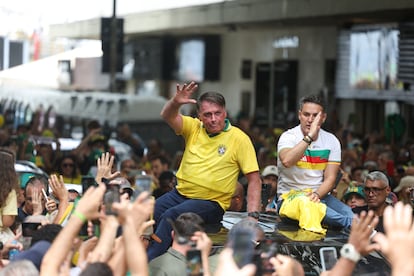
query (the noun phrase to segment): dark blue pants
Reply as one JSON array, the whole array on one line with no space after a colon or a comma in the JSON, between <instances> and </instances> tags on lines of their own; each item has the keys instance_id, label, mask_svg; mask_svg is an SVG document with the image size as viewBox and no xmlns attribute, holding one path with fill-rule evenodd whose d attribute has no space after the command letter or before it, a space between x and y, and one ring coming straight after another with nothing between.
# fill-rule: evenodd
<instances>
[{"instance_id":1,"label":"dark blue pants","mask_svg":"<svg viewBox=\"0 0 414 276\"><path fill-rule=\"evenodd\" d=\"M224 211L219 204L213 201L194 199L190 199L180 195L176 189L174 189L157 199L155 203L154 217L155 223L155 233L162 241L162 243L152 242L148 249L148 257L149 261L166 252L172 243L172 237L171 235L172 227L167 218L174 220L181 214L187 212L192 212L197 214L204 220L205 224L216 224L221 222L223 217Z\"/></svg>"}]
</instances>

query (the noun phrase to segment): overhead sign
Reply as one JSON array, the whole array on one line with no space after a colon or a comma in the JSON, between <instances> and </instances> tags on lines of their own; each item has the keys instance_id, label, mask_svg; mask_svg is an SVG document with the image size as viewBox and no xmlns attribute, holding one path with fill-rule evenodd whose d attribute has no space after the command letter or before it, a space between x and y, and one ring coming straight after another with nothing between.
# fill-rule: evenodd
<instances>
[{"instance_id":1,"label":"overhead sign","mask_svg":"<svg viewBox=\"0 0 414 276\"><path fill-rule=\"evenodd\" d=\"M297 36L286 36L275 39L273 42L273 47L276 48L298 48L299 44L299 37Z\"/></svg>"}]
</instances>

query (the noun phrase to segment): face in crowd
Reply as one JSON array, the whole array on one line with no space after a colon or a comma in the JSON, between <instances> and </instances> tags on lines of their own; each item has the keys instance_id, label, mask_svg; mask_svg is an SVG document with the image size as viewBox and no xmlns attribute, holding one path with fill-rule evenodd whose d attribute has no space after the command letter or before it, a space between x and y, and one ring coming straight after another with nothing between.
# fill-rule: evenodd
<instances>
[{"instance_id":1,"label":"face in crowd","mask_svg":"<svg viewBox=\"0 0 414 276\"><path fill-rule=\"evenodd\" d=\"M346 199L346 204L352 208L365 206L366 205L366 201L365 198L364 198L359 195L355 193L354 193L350 195L349 196L347 200Z\"/></svg>"},{"instance_id":2,"label":"face in crowd","mask_svg":"<svg viewBox=\"0 0 414 276\"><path fill-rule=\"evenodd\" d=\"M378 179L374 180L367 179L365 182L364 191L365 194L367 199L367 202L369 209L376 209L382 206L385 203L388 193L389 195L390 189L389 185L387 185L382 181Z\"/></svg>"},{"instance_id":3,"label":"face in crowd","mask_svg":"<svg viewBox=\"0 0 414 276\"><path fill-rule=\"evenodd\" d=\"M225 102L224 97L217 93L212 92L203 94L203 98L200 99L197 107L198 109L198 114L199 118L202 122L204 127L209 134L216 134L221 132L225 127L226 122L225 121L227 114L225 107Z\"/></svg>"},{"instance_id":4,"label":"face in crowd","mask_svg":"<svg viewBox=\"0 0 414 276\"><path fill-rule=\"evenodd\" d=\"M27 214L32 215L33 213L33 199L35 195L36 194L41 199L43 210L45 207L45 199L43 195L42 194L42 188L44 188L44 184L39 180L35 180L27 184L25 191L25 198L24 209Z\"/></svg>"},{"instance_id":5,"label":"face in crowd","mask_svg":"<svg viewBox=\"0 0 414 276\"><path fill-rule=\"evenodd\" d=\"M71 177L73 175L75 168L75 161L70 158L65 158L62 160L61 167L62 175L67 177Z\"/></svg>"},{"instance_id":6,"label":"face in crowd","mask_svg":"<svg viewBox=\"0 0 414 276\"><path fill-rule=\"evenodd\" d=\"M163 171L167 171L169 169L168 164L169 163L163 163L160 158L156 158L152 160L151 161L151 168L153 175L157 178L161 177L160 176Z\"/></svg>"},{"instance_id":7,"label":"face in crowd","mask_svg":"<svg viewBox=\"0 0 414 276\"><path fill-rule=\"evenodd\" d=\"M300 123L301 129L304 135L308 135L311 127L311 125L314 120L320 111L321 113L322 111L322 120L320 121L324 122L326 118L326 114L324 111L322 106L316 103L309 102L305 102L307 103L304 103L299 111L298 116Z\"/></svg>"}]
</instances>

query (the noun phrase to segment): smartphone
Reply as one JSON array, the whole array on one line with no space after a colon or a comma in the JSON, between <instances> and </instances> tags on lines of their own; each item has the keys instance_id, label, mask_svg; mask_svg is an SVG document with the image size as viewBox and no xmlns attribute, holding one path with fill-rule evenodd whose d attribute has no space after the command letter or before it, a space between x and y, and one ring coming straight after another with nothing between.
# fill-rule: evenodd
<instances>
[{"instance_id":1,"label":"smartphone","mask_svg":"<svg viewBox=\"0 0 414 276\"><path fill-rule=\"evenodd\" d=\"M233 250L233 258L238 267L241 268L247 264L253 263L254 259L255 251L255 242L254 244L255 238L254 233L245 229L239 229L229 233L228 240L229 245Z\"/></svg>"},{"instance_id":2,"label":"smartphone","mask_svg":"<svg viewBox=\"0 0 414 276\"><path fill-rule=\"evenodd\" d=\"M187 275L198 276L202 276L203 274L203 268L202 264L201 251L196 249L192 249L188 251L187 250L186 259L186 263Z\"/></svg>"},{"instance_id":3,"label":"smartphone","mask_svg":"<svg viewBox=\"0 0 414 276\"><path fill-rule=\"evenodd\" d=\"M92 176L82 176L81 182L82 186L82 194L84 194L87 190L88 188L93 186L97 186L97 184L94 177Z\"/></svg>"},{"instance_id":4,"label":"smartphone","mask_svg":"<svg viewBox=\"0 0 414 276\"><path fill-rule=\"evenodd\" d=\"M322 271L330 270L336 263L338 258L337 257L337 251L335 247L321 247L319 251L320 258L322 267Z\"/></svg>"},{"instance_id":5,"label":"smartphone","mask_svg":"<svg viewBox=\"0 0 414 276\"><path fill-rule=\"evenodd\" d=\"M43 187L41 190L46 202L50 201L49 200L46 192Z\"/></svg>"},{"instance_id":6,"label":"smartphone","mask_svg":"<svg viewBox=\"0 0 414 276\"><path fill-rule=\"evenodd\" d=\"M262 210L265 211L265 209L268 203L271 191L272 185L268 183L263 183L262 185L261 194L261 198Z\"/></svg>"},{"instance_id":7,"label":"smartphone","mask_svg":"<svg viewBox=\"0 0 414 276\"><path fill-rule=\"evenodd\" d=\"M31 237L33 236L33 232L37 230L41 224L42 223L35 223L23 222L22 225L22 236L25 237Z\"/></svg>"},{"instance_id":8,"label":"smartphone","mask_svg":"<svg viewBox=\"0 0 414 276\"><path fill-rule=\"evenodd\" d=\"M145 175L140 175L136 177L134 193L133 194L133 200L137 198L139 195L140 194L145 191L151 193L151 186L152 180L151 176Z\"/></svg>"},{"instance_id":9,"label":"smartphone","mask_svg":"<svg viewBox=\"0 0 414 276\"><path fill-rule=\"evenodd\" d=\"M120 202L120 196L119 185L107 185L107 189L104 195L104 199L105 213L108 215L117 215L116 211L114 209L113 211L112 204L115 202Z\"/></svg>"}]
</instances>

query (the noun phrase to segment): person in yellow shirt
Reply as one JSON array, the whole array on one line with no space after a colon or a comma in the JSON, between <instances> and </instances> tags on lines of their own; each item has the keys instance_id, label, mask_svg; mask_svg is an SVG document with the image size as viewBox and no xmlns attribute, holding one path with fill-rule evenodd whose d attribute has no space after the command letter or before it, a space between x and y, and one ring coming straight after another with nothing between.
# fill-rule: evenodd
<instances>
[{"instance_id":1,"label":"person in yellow shirt","mask_svg":"<svg viewBox=\"0 0 414 276\"><path fill-rule=\"evenodd\" d=\"M17 210L17 192L19 187L18 184L18 178L14 166L15 160L15 156L14 152L8 149L4 148L0 148L0 168L1 166L0 181L1 184L0 189L0 241L4 243L13 238L14 238L14 234L10 228L13 224L18 213Z\"/></svg>"},{"instance_id":2,"label":"person in yellow shirt","mask_svg":"<svg viewBox=\"0 0 414 276\"><path fill-rule=\"evenodd\" d=\"M244 174L248 180L247 209L249 215L258 219L260 209L261 183L256 153L249 137L240 129L231 125L227 117L225 98L219 92L204 92L197 100L191 98L198 86L194 81L182 86L178 85L175 96L167 102L161 112L163 118L177 134L182 136L185 141L185 149L180 166L176 174L177 182L176 188L157 199L155 204L154 219L156 223L156 235L161 239L163 243L152 243L148 249L148 256L150 260L166 252L172 241L170 219L174 221L179 215L185 212L193 212L197 214L208 224L213 224L221 222L224 213L230 206L240 172ZM182 115L179 111L181 106L186 104L196 104L198 118Z\"/></svg>"},{"instance_id":3,"label":"person in yellow shirt","mask_svg":"<svg viewBox=\"0 0 414 276\"><path fill-rule=\"evenodd\" d=\"M81 184L82 178L79 168L77 164L76 159L74 156L68 155L69 156L64 156L60 161L58 165L57 172L58 175L62 175L63 177L64 183L69 184Z\"/></svg>"}]
</instances>

